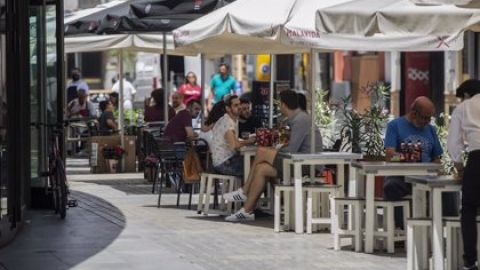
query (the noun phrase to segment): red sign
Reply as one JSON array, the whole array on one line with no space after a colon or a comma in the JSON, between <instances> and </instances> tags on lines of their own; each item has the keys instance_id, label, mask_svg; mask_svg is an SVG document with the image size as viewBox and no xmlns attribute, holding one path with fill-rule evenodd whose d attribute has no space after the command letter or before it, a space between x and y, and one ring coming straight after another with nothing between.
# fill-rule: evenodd
<instances>
[{"instance_id":1,"label":"red sign","mask_svg":"<svg viewBox=\"0 0 480 270\"><path fill-rule=\"evenodd\" d=\"M404 89L405 93L405 112L408 112L412 103L417 97L421 96L425 96L429 97L431 92L430 73L430 66L431 58L430 53L426 52L410 52L405 54L405 63L403 68L405 85Z\"/></svg>"}]
</instances>

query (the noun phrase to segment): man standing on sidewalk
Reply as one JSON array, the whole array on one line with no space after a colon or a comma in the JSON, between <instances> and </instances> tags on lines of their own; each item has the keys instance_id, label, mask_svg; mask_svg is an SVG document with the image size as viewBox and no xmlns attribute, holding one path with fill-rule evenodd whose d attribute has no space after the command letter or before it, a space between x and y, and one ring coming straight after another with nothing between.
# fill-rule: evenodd
<instances>
[{"instance_id":1,"label":"man standing on sidewalk","mask_svg":"<svg viewBox=\"0 0 480 270\"><path fill-rule=\"evenodd\" d=\"M469 87L465 89L464 95L470 98L457 106L451 120L448 134L447 147L449 154L454 162L460 176L463 181L462 186L462 200L461 221L464 250L464 270L478 270L477 263L477 225L476 221L477 211L480 207L480 171L476 167L480 162L480 87ZM463 152L467 144L468 158L466 168L463 167Z\"/></svg>"}]
</instances>

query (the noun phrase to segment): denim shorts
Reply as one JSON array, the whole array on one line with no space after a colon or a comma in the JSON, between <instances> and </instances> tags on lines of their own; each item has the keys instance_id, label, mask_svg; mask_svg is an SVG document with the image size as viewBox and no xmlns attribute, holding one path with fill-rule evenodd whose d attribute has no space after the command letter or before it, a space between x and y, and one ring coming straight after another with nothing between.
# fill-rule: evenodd
<instances>
[{"instance_id":1,"label":"denim shorts","mask_svg":"<svg viewBox=\"0 0 480 270\"><path fill-rule=\"evenodd\" d=\"M242 156L237 154L236 154L221 164L217 166L214 167L215 171L216 171L221 174L237 176L241 177L242 175L243 177L244 169L244 161Z\"/></svg>"}]
</instances>

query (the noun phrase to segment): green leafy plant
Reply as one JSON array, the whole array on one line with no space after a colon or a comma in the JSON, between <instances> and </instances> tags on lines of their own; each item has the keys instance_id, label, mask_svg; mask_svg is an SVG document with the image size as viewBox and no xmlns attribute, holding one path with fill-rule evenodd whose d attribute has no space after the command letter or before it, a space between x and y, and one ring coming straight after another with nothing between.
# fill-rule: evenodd
<instances>
[{"instance_id":1,"label":"green leafy plant","mask_svg":"<svg viewBox=\"0 0 480 270\"><path fill-rule=\"evenodd\" d=\"M441 158L441 162L443 171L442 173L448 175L456 173L456 169L455 169L453 160L451 160L447 150L447 146L448 128L449 128L447 119L446 118L447 116L442 113L431 122L435 129L440 142L441 147L444 151Z\"/></svg>"},{"instance_id":2,"label":"green leafy plant","mask_svg":"<svg viewBox=\"0 0 480 270\"><path fill-rule=\"evenodd\" d=\"M372 82L360 89L369 96L371 100L371 106L363 113L357 111L349 108L352 100L351 95L342 100L342 104L339 116L340 136L348 146L341 149L341 151L347 151L351 150L356 153L362 153L369 158L380 159L384 157L384 144L383 135L388 119L388 114L385 108L386 101L388 100L390 87L382 82Z\"/></svg>"},{"instance_id":3,"label":"green leafy plant","mask_svg":"<svg viewBox=\"0 0 480 270\"><path fill-rule=\"evenodd\" d=\"M387 99L389 99L390 87L382 82L376 82L372 83L369 83L361 90L371 97L371 106L362 115L362 123L363 131L361 137L361 142L363 146L363 153L369 158L373 158L375 159L384 157L384 144L383 135L388 119L388 114L384 107Z\"/></svg>"},{"instance_id":4,"label":"green leafy plant","mask_svg":"<svg viewBox=\"0 0 480 270\"><path fill-rule=\"evenodd\" d=\"M315 121L316 126L320 129L320 132L322 136L323 141L323 145L327 147L334 143L335 131L335 111L331 109L327 101L328 95L328 91L323 90L318 88L316 92L316 98L317 102L315 104L315 109L314 113Z\"/></svg>"},{"instance_id":5,"label":"green leafy plant","mask_svg":"<svg viewBox=\"0 0 480 270\"><path fill-rule=\"evenodd\" d=\"M352 97L350 95L343 99L342 100L342 104L341 114L342 118L339 123L341 127L340 132L340 136L345 139L348 146L340 150L345 151L351 151L355 153L361 153L360 138L361 140L361 131L364 124L362 120L362 115L358 112L356 110L348 109L348 107L351 102Z\"/></svg>"}]
</instances>

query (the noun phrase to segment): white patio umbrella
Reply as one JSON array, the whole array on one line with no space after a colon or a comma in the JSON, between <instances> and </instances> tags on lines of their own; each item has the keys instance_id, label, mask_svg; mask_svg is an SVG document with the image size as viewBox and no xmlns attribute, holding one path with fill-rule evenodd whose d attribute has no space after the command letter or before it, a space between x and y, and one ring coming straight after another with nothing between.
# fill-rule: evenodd
<instances>
[{"instance_id":1,"label":"white patio umbrella","mask_svg":"<svg viewBox=\"0 0 480 270\"><path fill-rule=\"evenodd\" d=\"M402 35L427 35L437 37L437 46L443 49L449 49L454 42L461 37L461 33L468 29L478 31L480 18L480 4L476 1L466 5L440 4L433 5L417 4L409 0L354 0L326 8L317 10L316 23L317 30L322 33L368 36L379 33L389 36Z\"/></svg>"}]
</instances>

